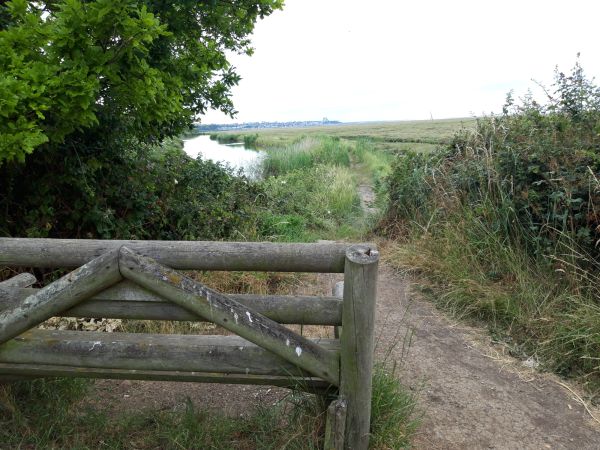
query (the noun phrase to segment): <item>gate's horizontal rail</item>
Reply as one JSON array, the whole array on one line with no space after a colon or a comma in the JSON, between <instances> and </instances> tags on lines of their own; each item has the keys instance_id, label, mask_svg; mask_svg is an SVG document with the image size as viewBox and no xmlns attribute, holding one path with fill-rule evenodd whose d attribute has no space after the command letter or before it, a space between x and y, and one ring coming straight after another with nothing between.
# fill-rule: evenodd
<instances>
[{"instance_id":1,"label":"gate's horizontal rail","mask_svg":"<svg viewBox=\"0 0 600 450\"><path fill-rule=\"evenodd\" d=\"M348 245L335 243L293 244L243 242L175 241L78 240L62 239L14 238L0 238L0 265L28 267L53 268L72 268L80 266L101 255L124 246L143 256L148 256L174 269L203 270L305 272L340 273L344 271L345 252Z\"/></svg>"},{"instance_id":2,"label":"gate's horizontal rail","mask_svg":"<svg viewBox=\"0 0 600 450\"><path fill-rule=\"evenodd\" d=\"M200 321L199 317L185 309L127 281L123 281L117 285L104 291L97 295L58 315L62 317L95 317L125 319L164 320L187 321ZM234 294L228 297L279 323L286 324L325 325L341 325L342 309L343 301L334 297L300 296L267 296ZM11 288L0 288L0 311L13 307L39 290L32 288Z\"/></svg>"},{"instance_id":3,"label":"gate's horizontal rail","mask_svg":"<svg viewBox=\"0 0 600 450\"><path fill-rule=\"evenodd\" d=\"M12 381L21 380L25 377L35 378L46 377L70 377L135 380L150 380L196 382L210 383L267 385L294 388L308 390L324 390L330 387L329 383L319 378L283 376L212 373L202 372L165 371L134 370L78 367L54 365L0 363L0 375L0 381Z\"/></svg>"},{"instance_id":4,"label":"gate's horizontal rail","mask_svg":"<svg viewBox=\"0 0 600 450\"><path fill-rule=\"evenodd\" d=\"M143 371L198 372L252 375L312 377L294 365L268 351L237 336L172 335L160 334L113 333L41 330L30 330L0 346L0 363L13 364L48 365L89 368L137 370ZM321 339L318 343L329 351L332 359L339 358L339 346L337 340Z\"/></svg>"}]
</instances>

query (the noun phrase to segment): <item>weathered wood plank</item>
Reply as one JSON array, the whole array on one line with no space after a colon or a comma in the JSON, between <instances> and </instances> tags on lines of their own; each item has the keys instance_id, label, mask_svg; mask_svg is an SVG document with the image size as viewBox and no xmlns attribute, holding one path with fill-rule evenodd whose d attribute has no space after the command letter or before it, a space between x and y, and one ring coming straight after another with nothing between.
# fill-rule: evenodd
<instances>
[{"instance_id":1,"label":"weathered wood plank","mask_svg":"<svg viewBox=\"0 0 600 450\"><path fill-rule=\"evenodd\" d=\"M341 365L340 382L340 395L347 400L347 409L344 448L355 450L367 450L369 442L374 342L374 324L376 293L377 273L379 254L375 248L358 244L348 249L346 258L344 282L344 303L341 339L340 344Z\"/></svg>"},{"instance_id":2,"label":"weathered wood plank","mask_svg":"<svg viewBox=\"0 0 600 450\"><path fill-rule=\"evenodd\" d=\"M112 251L98 257L40 290L35 294L28 297L22 302L12 308L0 312L0 343L5 342L26 330L52 317L120 281L122 277L119 271L118 256L118 251Z\"/></svg>"},{"instance_id":3,"label":"weathered wood plank","mask_svg":"<svg viewBox=\"0 0 600 450\"><path fill-rule=\"evenodd\" d=\"M160 371L94 368L53 365L24 364L0 363L0 374L6 374L6 381L15 381L27 377L31 378L52 377L68 377L114 379L166 381L197 382L210 383L268 385L305 390L312 392L325 390L331 385L319 378L284 376L232 374L197 372Z\"/></svg>"},{"instance_id":4,"label":"weathered wood plank","mask_svg":"<svg viewBox=\"0 0 600 450\"><path fill-rule=\"evenodd\" d=\"M335 298L343 298L344 286L344 281L340 281L335 284L335 285L332 293Z\"/></svg>"},{"instance_id":5,"label":"weathered wood plank","mask_svg":"<svg viewBox=\"0 0 600 450\"><path fill-rule=\"evenodd\" d=\"M193 321L200 320L197 315L140 287L129 281L124 281L104 291L57 315L64 317L96 317L126 319ZM334 297L300 296L268 296L233 294L226 294L227 297L236 301L277 322L285 324L332 325L341 324L343 300ZM14 306L39 290L31 288L0 288L0 311Z\"/></svg>"},{"instance_id":6,"label":"weathered wood plank","mask_svg":"<svg viewBox=\"0 0 600 450\"><path fill-rule=\"evenodd\" d=\"M343 281L338 281L335 285L332 291L332 293L334 297L339 299L343 299L344 283ZM338 324L334 324L334 337L338 339L340 338L341 332L342 331L341 326L341 322ZM343 300L342 302L342 307L343 305Z\"/></svg>"},{"instance_id":7,"label":"weathered wood plank","mask_svg":"<svg viewBox=\"0 0 600 450\"><path fill-rule=\"evenodd\" d=\"M324 444L324 450L343 450L347 408L347 403L345 399L340 398L330 403L327 410L325 435Z\"/></svg>"},{"instance_id":8,"label":"weathered wood plank","mask_svg":"<svg viewBox=\"0 0 600 450\"><path fill-rule=\"evenodd\" d=\"M339 385L339 359L337 355L327 350L243 305L185 276L148 258L137 255L126 247L121 247L119 264L122 275L143 287L203 317L272 352L315 376L321 377L334 385Z\"/></svg>"},{"instance_id":9,"label":"weathered wood plank","mask_svg":"<svg viewBox=\"0 0 600 450\"><path fill-rule=\"evenodd\" d=\"M0 362L9 364L52 365L86 368L120 369L150 371L198 372L306 377L310 375L293 364L274 354L237 336L171 335L159 334L115 333L44 330L36 329L25 332L10 341L0 345ZM321 340L320 342L334 358L338 356L339 343L335 340Z\"/></svg>"},{"instance_id":10,"label":"weathered wood plank","mask_svg":"<svg viewBox=\"0 0 600 450\"><path fill-rule=\"evenodd\" d=\"M346 244L329 243L313 244L291 244L244 242L163 241L86 240L13 238L0 238L0 265L13 266L51 268L56 267L67 268L78 267L107 252L126 246L139 254L153 258L163 264L176 269L207 270L272 271L281 272L343 272Z\"/></svg>"},{"instance_id":11,"label":"weathered wood plank","mask_svg":"<svg viewBox=\"0 0 600 450\"><path fill-rule=\"evenodd\" d=\"M19 287L28 287L36 283L37 281L34 275L29 273L21 273L7 280L0 282L0 288Z\"/></svg>"}]
</instances>

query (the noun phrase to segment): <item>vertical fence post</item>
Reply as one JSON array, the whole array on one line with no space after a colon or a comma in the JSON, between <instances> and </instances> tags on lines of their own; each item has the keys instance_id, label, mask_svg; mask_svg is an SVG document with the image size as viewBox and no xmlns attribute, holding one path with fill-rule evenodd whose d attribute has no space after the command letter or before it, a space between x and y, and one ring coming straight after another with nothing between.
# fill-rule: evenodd
<instances>
[{"instance_id":1,"label":"vertical fence post","mask_svg":"<svg viewBox=\"0 0 600 450\"><path fill-rule=\"evenodd\" d=\"M337 298L342 299L343 299L344 281L340 281L335 284L335 285L332 291L332 295ZM339 339L340 337L341 327L339 326L334 326L334 338Z\"/></svg>"},{"instance_id":2,"label":"vertical fence post","mask_svg":"<svg viewBox=\"0 0 600 450\"><path fill-rule=\"evenodd\" d=\"M374 341L374 324L377 272L379 255L376 249L367 245L357 245L347 248L345 265L341 346L340 396L347 401L347 415L345 425L344 448L350 450L367 450L369 442Z\"/></svg>"},{"instance_id":3,"label":"vertical fence post","mask_svg":"<svg viewBox=\"0 0 600 450\"><path fill-rule=\"evenodd\" d=\"M346 416L346 402L342 397L330 403L326 413L326 426L324 444L324 450L343 450L344 446L344 439Z\"/></svg>"}]
</instances>

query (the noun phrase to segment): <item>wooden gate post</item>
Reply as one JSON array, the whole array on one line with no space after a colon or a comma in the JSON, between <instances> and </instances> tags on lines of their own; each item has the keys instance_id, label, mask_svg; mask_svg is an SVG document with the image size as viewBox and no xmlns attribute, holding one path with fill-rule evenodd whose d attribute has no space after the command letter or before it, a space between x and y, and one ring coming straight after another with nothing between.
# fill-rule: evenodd
<instances>
[{"instance_id":1,"label":"wooden gate post","mask_svg":"<svg viewBox=\"0 0 600 450\"><path fill-rule=\"evenodd\" d=\"M377 273L379 254L375 248L365 245L356 245L347 249L345 265L341 346L340 396L347 401L347 414L345 424L344 448L350 450L367 450L369 442L374 341L374 323Z\"/></svg>"}]
</instances>

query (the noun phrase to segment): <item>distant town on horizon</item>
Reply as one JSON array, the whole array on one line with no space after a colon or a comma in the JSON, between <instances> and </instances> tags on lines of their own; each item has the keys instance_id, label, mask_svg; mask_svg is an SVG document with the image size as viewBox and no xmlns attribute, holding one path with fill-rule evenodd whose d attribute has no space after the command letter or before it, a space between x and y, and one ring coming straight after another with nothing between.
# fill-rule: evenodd
<instances>
[{"instance_id":1,"label":"distant town on horizon","mask_svg":"<svg viewBox=\"0 0 600 450\"><path fill-rule=\"evenodd\" d=\"M336 125L343 124L340 121L330 120L325 117L321 120L305 121L269 122L264 121L258 122L249 122L226 124L209 124L195 123L194 128L199 132L222 131L227 131L245 129L283 128L294 128L320 126Z\"/></svg>"}]
</instances>

